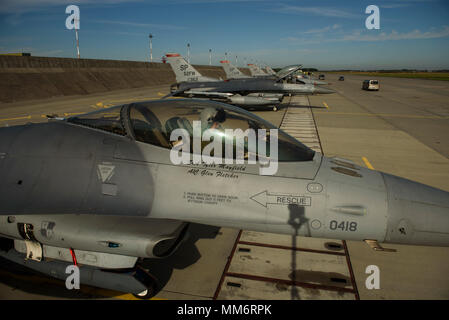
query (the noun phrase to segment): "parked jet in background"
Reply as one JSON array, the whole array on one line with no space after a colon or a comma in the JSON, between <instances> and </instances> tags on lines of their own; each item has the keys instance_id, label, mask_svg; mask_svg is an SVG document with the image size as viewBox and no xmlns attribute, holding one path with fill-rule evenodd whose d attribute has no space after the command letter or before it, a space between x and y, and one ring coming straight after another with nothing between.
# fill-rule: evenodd
<instances>
[{"instance_id":1,"label":"parked jet in background","mask_svg":"<svg viewBox=\"0 0 449 320\"><path fill-rule=\"evenodd\" d=\"M267 66L264 68L266 73L270 75L276 75L276 72L269 66Z\"/></svg>"},{"instance_id":2,"label":"parked jet in background","mask_svg":"<svg viewBox=\"0 0 449 320\"><path fill-rule=\"evenodd\" d=\"M250 66L250 71L253 77L262 78L274 79L281 76L282 78L282 74L285 70L289 70L292 67L296 67L296 65L284 67L278 74L268 66L265 68L267 73L265 73L256 65L252 64L247 66ZM322 81L313 79L305 77L300 70L298 70L285 80L288 82L300 84L321 85L326 85L329 83Z\"/></svg>"},{"instance_id":3,"label":"parked jet in background","mask_svg":"<svg viewBox=\"0 0 449 320\"><path fill-rule=\"evenodd\" d=\"M227 60L222 60L220 62L226 74L227 79L244 79L251 78L251 76L246 75L241 72L238 68L234 66Z\"/></svg>"},{"instance_id":4,"label":"parked jet in background","mask_svg":"<svg viewBox=\"0 0 449 320\"><path fill-rule=\"evenodd\" d=\"M294 66L290 66L279 71L276 77L272 76L268 78L252 78L232 79L224 81L206 77L204 77L187 62L178 53L170 53L166 55L173 70L176 75L177 83L171 86L171 96L179 96L193 98L205 98L232 104L247 108L259 108L276 110L284 95L308 95L321 93L325 94L330 93L334 93L334 91L326 88L318 87L311 85L284 83L284 80L301 67L301 65ZM197 79L205 79L204 81Z\"/></svg>"},{"instance_id":5,"label":"parked jet in background","mask_svg":"<svg viewBox=\"0 0 449 320\"><path fill-rule=\"evenodd\" d=\"M327 85L328 83L324 81L320 80L314 79L310 76L305 75L300 71L302 70L299 70L293 74L291 76L294 82L299 83L309 84L318 85Z\"/></svg>"},{"instance_id":6,"label":"parked jet in background","mask_svg":"<svg viewBox=\"0 0 449 320\"><path fill-rule=\"evenodd\" d=\"M266 73L258 66L254 64L248 64L248 65L250 72L251 76L256 77L265 77L270 76L270 75Z\"/></svg>"},{"instance_id":7,"label":"parked jet in background","mask_svg":"<svg viewBox=\"0 0 449 320\"><path fill-rule=\"evenodd\" d=\"M190 64L183 58L177 53L167 53L165 56L175 74L177 82L194 82L194 81L198 82L221 81L221 79L219 79L203 76Z\"/></svg>"}]
</instances>

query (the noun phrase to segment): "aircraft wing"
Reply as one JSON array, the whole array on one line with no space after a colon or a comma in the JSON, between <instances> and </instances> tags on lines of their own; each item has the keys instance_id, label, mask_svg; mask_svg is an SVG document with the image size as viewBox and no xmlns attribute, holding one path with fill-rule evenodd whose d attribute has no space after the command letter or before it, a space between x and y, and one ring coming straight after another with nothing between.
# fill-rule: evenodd
<instances>
[{"instance_id":1,"label":"aircraft wing","mask_svg":"<svg viewBox=\"0 0 449 320\"><path fill-rule=\"evenodd\" d=\"M198 97L215 98L227 98L234 95L233 93L215 92L210 91L192 90L187 90L189 91L184 91L184 94L190 95Z\"/></svg>"}]
</instances>

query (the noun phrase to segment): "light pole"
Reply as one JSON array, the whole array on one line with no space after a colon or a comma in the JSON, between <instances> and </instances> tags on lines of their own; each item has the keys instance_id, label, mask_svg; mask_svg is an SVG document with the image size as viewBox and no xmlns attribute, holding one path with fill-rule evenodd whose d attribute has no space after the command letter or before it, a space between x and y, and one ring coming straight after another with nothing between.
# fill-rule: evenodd
<instances>
[{"instance_id":1,"label":"light pole","mask_svg":"<svg viewBox=\"0 0 449 320\"><path fill-rule=\"evenodd\" d=\"M152 40L153 36L150 32L149 36L150 50L150 62L154 61L153 60L152 51Z\"/></svg>"},{"instance_id":2,"label":"light pole","mask_svg":"<svg viewBox=\"0 0 449 320\"><path fill-rule=\"evenodd\" d=\"M211 67L211 54L212 50L210 48L209 50L209 64Z\"/></svg>"},{"instance_id":3,"label":"light pole","mask_svg":"<svg viewBox=\"0 0 449 320\"><path fill-rule=\"evenodd\" d=\"M77 49L77 55L78 59L80 59L80 55L79 42L78 30L75 26L76 41Z\"/></svg>"},{"instance_id":4,"label":"light pole","mask_svg":"<svg viewBox=\"0 0 449 320\"><path fill-rule=\"evenodd\" d=\"M189 64L190 62L190 43L187 43L187 58Z\"/></svg>"},{"instance_id":5,"label":"light pole","mask_svg":"<svg viewBox=\"0 0 449 320\"><path fill-rule=\"evenodd\" d=\"M238 65L238 58L236 54L235 59L236 68Z\"/></svg>"}]
</instances>

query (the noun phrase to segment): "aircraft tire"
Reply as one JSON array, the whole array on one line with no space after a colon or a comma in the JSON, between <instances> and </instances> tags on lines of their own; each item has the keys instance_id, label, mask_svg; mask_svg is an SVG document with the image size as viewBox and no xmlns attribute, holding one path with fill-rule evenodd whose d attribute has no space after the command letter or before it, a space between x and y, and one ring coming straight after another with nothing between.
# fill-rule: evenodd
<instances>
[{"instance_id":1,"label":"aircraft tire","mask_svg":"<svg viewBox=\"0 0 449 320\"><path fill-rule=\"evenodd\" d=\"M136 271L137 272L138 272L140 276L138 278L141 283L146 287L146 290L142 291L143 292L137 294L133 294L136 298L141 299L148 299L156 295L159 289L159 284L157 280L146 270L139 266L137 266Z\"/></svg>"},{"instance_id":2,"label":"aircraft tire","mask_svg":"<svg viewBox=\"0 0 449 320\"><path fill-rule=\"evenodd\" d=\"M151 284L153 285L147 286L147 289L142 292L138 294L133 294L136 298L144 300L144 299L148 299L153 297L157 292L157 287L156 283Z\"/></svg>"}]
</instances>

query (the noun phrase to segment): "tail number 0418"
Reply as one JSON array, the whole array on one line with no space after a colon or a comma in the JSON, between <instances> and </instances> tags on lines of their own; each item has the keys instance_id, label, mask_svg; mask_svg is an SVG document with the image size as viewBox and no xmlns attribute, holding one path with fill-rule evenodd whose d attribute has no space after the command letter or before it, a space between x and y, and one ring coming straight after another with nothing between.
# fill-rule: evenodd
<instances>
[{"instance_id":1,"label":"tail number 0418","mask_svg":"<svg viewBox=\"0 0 449 320\"><path fill-rule=\"evenodd\" d=\"M351 231L356 231L357 229L357 222L353 221L345 221L339 222L335 220L331 220L329 226L331 230Z\"/></svg>"}]
</instances>

